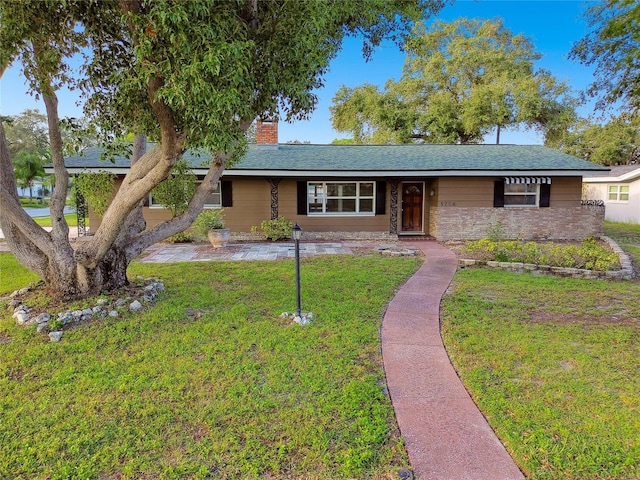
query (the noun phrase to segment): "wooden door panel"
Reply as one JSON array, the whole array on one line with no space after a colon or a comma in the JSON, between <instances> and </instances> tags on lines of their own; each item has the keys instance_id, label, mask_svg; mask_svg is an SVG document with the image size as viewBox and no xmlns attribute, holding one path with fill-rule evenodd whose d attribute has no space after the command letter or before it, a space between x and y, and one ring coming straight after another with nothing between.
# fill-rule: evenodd
<instances>
[{"instance_id":1,"label":"wooden door panel","mask_svg":"<svg viewBox=\"0 0 640 480\"><path fill-rule=\"evenodd\" d=\"M404 183L402 191L402 232L423 232L423 197L424 185L421 183Z\"/></svg>"}]
</instances>

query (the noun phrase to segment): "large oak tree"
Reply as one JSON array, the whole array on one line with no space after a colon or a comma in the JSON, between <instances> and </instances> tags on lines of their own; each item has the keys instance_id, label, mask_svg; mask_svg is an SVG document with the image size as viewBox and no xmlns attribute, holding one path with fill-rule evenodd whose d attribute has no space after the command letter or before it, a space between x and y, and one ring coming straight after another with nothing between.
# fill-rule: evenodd
<instances>
[{"instance_id":1,"label":"large oak tree","mask_svg":"<svg viewBox=\"0 0 640 480\"><path fill-rule=\"evenodd\" d=\"M322 85L322 78L346 35L361 35L366 55L385 37L401 42L415 21L442 7L440 0L262 1L79 0L26 2L4 0L0 2L0 74L13 62L20 61L32 91L45 101L56 188L51 200L52 233L42 230L19 206L4 129L0 123L0 222L10 248L21 263L41 276L54 294L62 296L84 295L126 284L126 269L131 260L152 244L187 228L193 222L223 170L244 153L245 131L256 117L270 117L280 114L287 120L305 118L317 104L314 90ZM85 95L85 115L96 123L107 146L114 147L127 133L146 134L158 140L158 144L139 157L134 154L130 171L118 190L93 237L74 250L68 240L68 227L62 215L69 178L64 163L56 91L62 83L78 89ZM140 212L142 201L156 185L166 179L186 148L210 151L214 161L184 213L147 230ZM86 57L79 72L74 72L72 58Z\"/></svg>"},{"instance_id":2,"label":"large oak tree","mask_svg":"<svg viewBox=\"0 0 640 480\"><path fill-rule=\"evenodd\" d=\"M491 130L524 125L541 131L547 140L559 136L575 118L576 101L565 84L556 80L548 71L536 68L534 64L540 57L529 40L522 35L515 35L498 20L462 19L449 23L437 21L429 26L419 23L405 45L407 57L401 78L397 81L389 80L382 91L372 84L353 88L342 87L334 98L334 104L331 108L333 125L337 131L352 133L355 143L479 143Z\"/></svg>"},{"instance_id":3,"label":"large oak tree","mask_svg":"<svg viewBox=\"0 0 640 480\"><path fill-rule=\"evenodd\" d=\"M592 162L604 165L625 165L640 161L640 117L628 113L624 113L616 117L612 117L604 125L590 119L582 119L551 146L558 148L564 152Z\"/></svg>"},{"instance_id":4,"label":"large oak tree","mask_svg":"<svg viewBox=\"0 0 640 480\"><path fill-rule=\"evenodd\" d=\"M595 3L585 13L590 32L580 41L575 44L569 56L587 65L595 66L594 80L587 92L592 96L598 98L597 107L604 109L609 106L618 106L635 111L636 116L640 110L640 3L632 0L606 0Z\"/></svg>"}]
</instances>

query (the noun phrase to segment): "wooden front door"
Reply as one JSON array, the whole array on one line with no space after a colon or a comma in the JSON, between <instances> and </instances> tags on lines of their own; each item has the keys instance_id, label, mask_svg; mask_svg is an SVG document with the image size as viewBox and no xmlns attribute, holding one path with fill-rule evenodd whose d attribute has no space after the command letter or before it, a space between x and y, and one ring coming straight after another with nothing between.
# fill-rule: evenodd
<instances>
[{"instance_id":1,"label":"wooden front door","mask_svg":"<svg viewBox=\"0 0 640 480\"><path fill-rule=\"evenodd\" d=\"M424 183L421 182L417 183L402 183L402 232L423 232L423 201Z\"/></svg>"}]
</instances>

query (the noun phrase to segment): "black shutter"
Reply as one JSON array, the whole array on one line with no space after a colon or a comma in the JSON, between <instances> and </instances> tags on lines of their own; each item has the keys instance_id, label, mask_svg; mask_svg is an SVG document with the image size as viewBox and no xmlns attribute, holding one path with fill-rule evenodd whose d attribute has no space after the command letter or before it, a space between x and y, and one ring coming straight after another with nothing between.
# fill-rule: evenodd
<instances>
[{"instance_id":1,"label":"black shutter","mask_svg":"<svg viewBox=\"0 0 640 480\"><path fill-rule=\"evenodd\" d=\"M504 180L496 180L494 183L494 207L504 207Z\"/></svg>"},{"instance_id":2,"label":"black shutter","mask_svg":"<svg viewBox=\"0 0 640 480\"><path fill-rule=\"evenodd\" d=\"M297 181L297 215L307 215L307 181Z\"/></svg>"},{"instance_id":3,"label":"black shutter","mask_svg":"<svg viewBox=\"0 0 640 480\"><path fill-rule=\"evenodd\" d=\"M386 195L387 185L386 181L376 181L376 198L375 215L384 215L386 208Z\"/></svg>"},{"instance_id":4,"label":"black shutter","mask_svg":"<svg viewBox=\"0 0 640 480\"><path fill-rule=\"evenodd\" d=\"M539 207L549 207L550 205L550 193L551 185L549 184L540 184L540 192Z\"/></svg>"},{"instance_id":5,"label":"black shutter","mask_svg":"<svg viewBox=\"0 0 640 480\"><path fill-rule=\"evenodd\" d=\"M221 199L222 207L232 207L233 203L232 198L233 198L232 189L232 182L227 180L227 181L220 181L221 187Z\"/></svg>"}]
</instances>

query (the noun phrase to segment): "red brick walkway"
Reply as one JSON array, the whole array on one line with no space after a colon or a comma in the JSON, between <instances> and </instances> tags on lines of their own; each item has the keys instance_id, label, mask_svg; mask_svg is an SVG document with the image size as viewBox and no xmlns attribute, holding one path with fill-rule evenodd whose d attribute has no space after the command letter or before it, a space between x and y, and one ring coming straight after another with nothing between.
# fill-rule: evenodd
<instances>
[{"instance_id":1,"label":"red brick walkway","mask_svg":"<svg viewBox=\"0 0 640 480\"><path fill-rule=\"evenodd\" d=\"M388 386L398 422L403 436L416 479L433 480L500 480L523 479L524 477L494 433L460 381L450 362L441 339L439 325L439 308L441 297L449 285L456 270L456 259L453 253L435 242L412 242L413 247L418 247L425 253L425 262L412 278L403 286L389 305L383 320L381 333L383 358Z\"/></svg>"}]
</instances>

